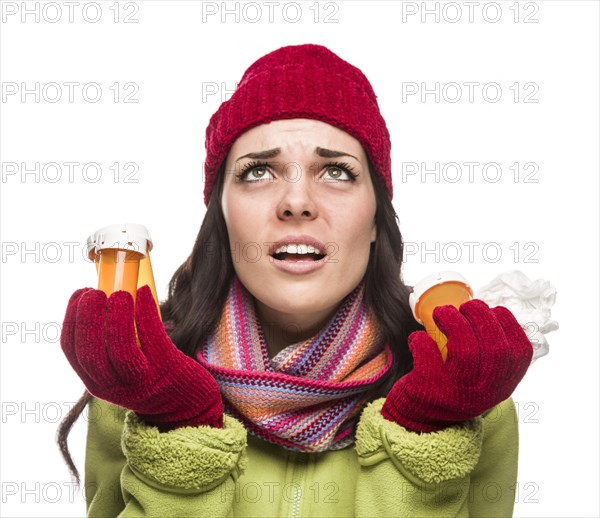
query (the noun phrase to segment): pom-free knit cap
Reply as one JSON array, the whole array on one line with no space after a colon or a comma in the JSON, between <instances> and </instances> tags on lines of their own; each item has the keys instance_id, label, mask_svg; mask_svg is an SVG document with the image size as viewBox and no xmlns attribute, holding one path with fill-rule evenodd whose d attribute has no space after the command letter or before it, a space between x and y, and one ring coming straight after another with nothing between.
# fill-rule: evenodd
<instances>
[{"instance_id":1,"label":"pom-free knit cap","mask_svg":"<svg viewBox=\"0 0 600 518\"><path fill-rule=\"evenodd\" d=\"M210 120L206 132L206 148L204 202L208 204L220 168L235 140L249 129L275 120L299 118L316 119L334 126L350 134L361 143L379 177L383 182L391 199L393 195L391 168L391 145L389 132L380 111L373 88L361 70L342 59L323 45L304 44L282 47L258 59L247 69L231 98L222 103Z\"/></svg>"}]
</instances>

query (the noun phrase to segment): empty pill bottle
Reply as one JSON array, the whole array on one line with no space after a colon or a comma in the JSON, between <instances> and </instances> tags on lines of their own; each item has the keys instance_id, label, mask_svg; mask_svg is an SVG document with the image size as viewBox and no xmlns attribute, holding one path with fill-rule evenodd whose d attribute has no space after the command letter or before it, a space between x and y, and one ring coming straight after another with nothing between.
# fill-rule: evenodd
<instances>
[{"instance_id":1,"label":"empty pill bottle","mask_svg":"<svg viewBox=\"0 0 600 518\"><path fill-rule=\"evenodd\" d=\"M436 325L433 319L433 311L435 307L446 305L452 305L458 309L461 304L473 298L473 293L472 289L464 277L457 272L449 271L442 271L424 278L414 286L413 291L409 297L409 303L416 320L423 325L428 333L436 342L445 362L447 355L447 338Z\"/></svg>"},{"instance_id":2,"label":"empty pill bottle","mask_svg":"<svg viewBox=\"0 0 600 518\"><path fill-rule=\"evenodd\" d=\"M121 290L127 291L131 294L135 301L137 289L145 285L149 286L158 308L158 300L150 258L150 251L154 248L149 232L145 226L133 223L125 223L108 226L100 229L88 238L88 244L92 239L95 243L95 254L97 258L98 288L110 296L113 292Z\"/></svg>"}]
</instances>

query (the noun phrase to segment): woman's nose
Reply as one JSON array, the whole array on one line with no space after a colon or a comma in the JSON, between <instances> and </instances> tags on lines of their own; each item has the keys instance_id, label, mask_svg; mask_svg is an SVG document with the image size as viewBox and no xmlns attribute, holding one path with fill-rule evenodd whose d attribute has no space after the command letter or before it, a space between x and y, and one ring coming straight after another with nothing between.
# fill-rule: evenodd
<instances>
[{"instance_id":1,"label":"woman's nose","mask_svg":"<svg viewBox=\"0 0 600 518\"><path fill-rule=\"evenodd\" d=\"M280 219L298 219L307 220L314 219L318 214L318 210L314 198L312 180L308 166L303 166L298 163L290 163L286 165L282 184L280 197L277 208L277 214Z\"/></svg>"}]
</instances>

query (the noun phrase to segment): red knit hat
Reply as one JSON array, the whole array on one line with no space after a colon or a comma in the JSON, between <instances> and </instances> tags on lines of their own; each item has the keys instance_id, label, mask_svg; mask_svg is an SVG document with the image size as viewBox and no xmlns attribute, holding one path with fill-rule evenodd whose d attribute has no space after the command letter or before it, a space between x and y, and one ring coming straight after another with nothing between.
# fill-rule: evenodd
<instances>
[{"instance_id":1,"label":"red knit hat","mask_svg":"<svg viewBox=\"0 0 600 518\"><path fill-rule=\"evenodd\" d=\"M379 177L383 182L391 199L393 194L391 170L391 147L390 136L384 120L380 112L373 88L361 70L342 59L324 46L311 44L282 47L260 58L247 69L231 98L221 104L218 110L211 118L206 131L206 152L204 202L208 204L220 168L235 140L249 129L275 120L298 118L316 119L339 128L356 138L362 145Z\"/></svg>"}]
</instances>

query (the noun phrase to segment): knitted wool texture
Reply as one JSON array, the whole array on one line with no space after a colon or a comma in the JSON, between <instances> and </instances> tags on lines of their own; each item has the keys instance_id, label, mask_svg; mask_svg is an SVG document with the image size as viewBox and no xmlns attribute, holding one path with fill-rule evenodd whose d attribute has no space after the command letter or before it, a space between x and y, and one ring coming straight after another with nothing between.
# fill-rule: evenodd
<instances>
[{"instance_id":1,"label":"knitted wool texture","mask_svg":"<svg viewBox=\"0 0 600 518\"><path fill-rule=\"evenodd\" d=\"M414 368L398 380L390 391L382 408L382 416L414 432L433 432L473 419L509 398L525 374L531 362L533 349L527 336L514 316L507 308L500 306L492 308L477 298L464 303L457 309L450 305L437 306L432 313L437 326L447 337L448 356L445 364L439 352L438 346L426 331L416 331L409 336L409 346L413 358Z\"/></svg>"},{"instance_id":2,"label":"knitted wool texture","mask_svg":"<svg viewBox=\"0 0 600 518\"><path fill-rule=\"evenodd\" d=\"M252 296L234 275L220 320L215 330L197 354L197 359L214 377L219 385L226 411L241 421L251 433L273 443L298 451L319 451L342 448L353 442L356 419L378 382L391 370L392 356L389 347L384 343L373 314L368 310L364 301L364 283L359 284L343 301L339 309L324 328L312 338L292 344L270 359L261 325L256 315Z\"/></svg>"},{"instance_id":3,"label":"knitted wool texture","mask_svg":"<svg viewBox=\"0 0 600 518\"><path fill-rule=\"evenodd\" d=\"M71 365L92 395L121 407L133 410L140 418L164 432L180 427L205 425L221 428L223 424L223 407L217 383L194 359L186 355L171 342L160 319L150 288L146 285L138 290L136 303L127 291L118 291L107 297L103 291L87 288L78 290L72 295L68 305L61 333L61 347ZM140 346L137 345L136 328Z\"/></svg>"},{"instance_id":4,"label":"knitted wool texture","mask_svg":"<svg viewBox=\"0 0 600 518\"><path fill-rule=\"evenodd\" d=\"M362 145L379 177L383 182L391 199L393 195L391 168L391 146L390 135L379 108L373 88L361 70L342 59L324 46L311 44L282 47L260 58L247 69L231 98L222 103L210 120L206 132L206 148L204 201L207 206L220 168L235 140L249 129L275 120L299 118L316 119L339 128L356 138Z\"/></svg>"}]
</instances>

